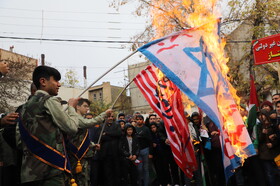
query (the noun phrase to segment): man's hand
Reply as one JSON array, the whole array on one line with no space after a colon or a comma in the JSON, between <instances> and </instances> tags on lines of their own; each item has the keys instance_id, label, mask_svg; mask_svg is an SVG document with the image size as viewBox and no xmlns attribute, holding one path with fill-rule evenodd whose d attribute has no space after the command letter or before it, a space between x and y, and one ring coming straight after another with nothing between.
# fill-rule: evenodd
<instances>
[{"instance_id":1,"label":"man's hand","mask_svg":"<svg viewBox=\"0 0 280 186\"><path fill-rule=\"evenodd\" d=\"M110 115L114 112L113 111L112 109L109 109L104 112L108 115L106 116L112 116Z\"/></svg>"},{"instance_id":2,"label":"man's hand","mask_svg":"<svg viewBox=\"0 0 280 186\"><path fill-rule=\"evenodd\" d=\"M268 148L272 148L272 143L268 143L266 144Z\"/></svg>"},{"instance_id":3,"label":"man's hand","mask_svg":"<svg viewBox=\"0 0 280 186\"><path fill-rule=\"evenodd\" d=\"M95 150L99 151L100 149L100 144L95 144Z\"/></svg>"},{"instance_id":4,"label":"man's hand","mask_svg":"<svg viewBox=\"0 0 280 186\"><path fill-rule=\"evenodd\" d=\"M0 62L0 73L1 71L2 75L6 75L9 71L9 68L7 63L5 62Z\"/></svg>"},{"instance_id":5,"label":"man's hand","mask_svg":"<svg viewBox=\"0 0 280 186\"><path fill-rule=\"evenodd\" d=\"M277 138L276 134L271 134L270 136L269 134L269 139L272 140L276 139Z\"/></svg>"},{"instance_id":6,"label":"man's hand","mask_svg":"<svg viewBox=\"0 0 280 186\"><path fill-rule=\"evenodd\" d=\"M7 125L7 124L11 125L16 124L16 121L15 121L19 116L19 114L17 113L10 113L8 114L1 119L1 125Z\"/></svg>"},{"instance_id":7,"label":"man's hand","mask_svg":"<svg viewBox=\"0 0 280 186\"><path fill-rule=\"evenodd\" d=\"M135 156L137 155L132 155L130 160L133 161L135 161L137 157Z\"/></svg>"},{"instance_id":8,"label":"man's hand","mask_svg":"<svg viewBox=\"0 0 280 186\"><path fill-rule=\"evenodd\" d=\"M219 136L219 132L217 131L213 131L212 130L211 135L217 135L218 134Z\"/></svg>"},{"instance_id":9,"label":"man's hand","mask_svg":"<svg viewBox=\"0 0 280 186\"><path fill-rule=\"evenodd\" d=\"M68 102L68 105L74 107L74 109L77 105L80 98L70 98Z\"/></svg>"},{"instance_id":10,"label":"man's hand","mask_svg":"<svg viewBox=\"0 0 280 186\"><path fill-rule=\"evenodd\" d=\"M268 130L267 129L263 129L262 132L262 133L267 134L268 132Z\"/></svg>"},{"instance_id":11,"label":"man's hand","mask_svg":"<svg viewBox=\"0 0 280 186\"><path fill-rule=\"evenodd\" d=\"M170 143L168 139L166 139L165 142L165 144L170 145Z\"/></svg>"},{"instance_id":12,"label":"man's hand","mask_svg":"<svg viewBox=\"0 0 280 186\"><path fill-rule=\"evenodd\" d=\"M277 119L277 114L276 113L272 113L270 116L271 119Z\"/></svg>"}]
</instances>

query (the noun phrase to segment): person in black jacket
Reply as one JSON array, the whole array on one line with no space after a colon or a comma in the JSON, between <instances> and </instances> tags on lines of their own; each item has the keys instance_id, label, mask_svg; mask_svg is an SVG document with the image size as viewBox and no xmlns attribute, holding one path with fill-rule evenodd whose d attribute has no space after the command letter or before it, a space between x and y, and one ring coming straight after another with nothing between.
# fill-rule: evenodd
<instances>
[{"instance_id":1,"label":"person in black jacket","mask_svg":"<svg viewBox=\"0 0 280 186\"><path fill-rule=\"evenodd\" d=\"M137 137L139 142L139 147L140 151L139 154L139 160L142 161L137 167L138 169L138 184L146 186L150 185L149 184L149 161L150 149L152 144L152 140L151 133L149 129L149 128L144 125L144 118L142 115L138 115L137 117L136 115L136 122L137 124L135 128L136 128Z\"/></svg>"},{"instance_id":2,"label":"person in black jacket","mask_svg":"<svg viewBox=\"0 0 280 186\"><path fill-rule=\"evenodd\" d=\"M158 126L155 122L151 122L150 124L150 128L152 135L152 145L153 161L155 168L157 176L157 180L160 185L165 186L171 183L171 178L169 170L168 159L168 154L165 142L166 141L166 137L160 132L158 130Z\"/></svg>"},{"instance_id":3,"label":"person in black jacket","mask_svg":"<svg viewBox=\"0 0 280 186\"><path fill-rule=\"evenodd\" d=\"M112 113L106 120L105 125L106 125L102 134L100 147L100 151L98 152L97 152L101 165L103 169L103 175L102 175L104 179L103 181L105 186L116 186L120 185L120 163L119 158L120 160L119 147L119 142L121 135L121 130L120 125L119 125L114 122L114 117Z\"/></svg>"},{"instance_id":4,"label":"person in black jacket","mask_svg":"<svg viewBox=\"0 0 280 186\"><path fill-rule=\"evenodd\" d=\"M280 172L274 160L274 158L280 154L280 146L279 142L276 137L277 137L277 130L276 124L272 123L271 121L270 114L267 110L263 109L260 111L260 115L261 127L259 131L259 138L258 136L259 144L258 151L261 162L264 168L265 175L268 182L270 186L278 185L277 180L279 177Z\"/></svg>"},{"instance_id":5,"label":"person in black jacket","mask_svg":"<svg viewBox=\"0 0 280 186\"><path fill-rule=\"evenodd\" d=\"M131 185L136 186L137 184L137 163L139 163L139 159L138 161L137 158L139 154L139 146L137 138L135 134L136 134L136 132L135 127L129 124L125 126L124 133L120 140L119 146L121 158L122 181L121 185L125 186L129 184L129 179Z\"/></svg>"}]
</instances>

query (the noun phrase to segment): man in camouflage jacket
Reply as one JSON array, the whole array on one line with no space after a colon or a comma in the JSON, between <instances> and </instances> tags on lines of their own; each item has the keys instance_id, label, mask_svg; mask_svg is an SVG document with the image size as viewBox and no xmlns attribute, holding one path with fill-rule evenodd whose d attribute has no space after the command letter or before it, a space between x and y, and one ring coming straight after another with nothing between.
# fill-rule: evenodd
<instances>
[{"instance_id":1,"label":"man in camouflage jacket","mask_svg":"<svg viewBox=\"0 0 280 186\"><path fill-rule=\"evenodd\" d=\"M78 130L78 128L84 128L92 126L98 122L103 121L106 115L111 113L113 111L109 110L90 120L86 120L80 119L74 109L77 104L78 99L71 98L68 102L68 109L65 111L60 102L59 98L55 97L58 93L59 88L61 85L59 81L61 77L59 72L54 68L46 66L38 66L33 73L33 82L38 89L33 97L24 104L22 110L19 125L22 142L23 154L21 172L21 182L25 185L56 186L67 185L69 184L68 180L70 173L68 165L69 163L65 146L64 135L66 134L70 136L75 134Z\"/></svg>"},{"instance_id":2,"label":"man in camouflage jacket","mask_svg":"<svg viewBox=\"0 0 280 186\"><path fill-rule=\"evenodd\" d=\"M90 141L88 129L84 128L85 129L78 129L78 131L75 135L68 138L68 142L67 147L71 164L72 172L77 184L80 186L89 186L90 184L90 161L92 161L93 155L93 148L96 146ZM83 118L89 110L90 102L88 99L81 98L78 102L76 108L75 108L81 120Z\"/></svg>"}]
</instances>

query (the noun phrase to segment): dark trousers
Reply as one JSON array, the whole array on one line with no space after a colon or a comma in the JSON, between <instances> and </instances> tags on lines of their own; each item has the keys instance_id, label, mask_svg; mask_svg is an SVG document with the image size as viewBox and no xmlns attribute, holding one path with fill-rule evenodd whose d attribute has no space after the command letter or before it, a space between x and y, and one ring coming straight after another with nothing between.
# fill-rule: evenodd
<instances>
[{"instance_id":1,"label":"dark trousers","mask_svg":"<svg viewBox=\"0 0 280 186\"><path fill-rule=\"evenodd\" d=\"M121 185L124 186L130 185L135 186L137 186L137 181L138 177L137 176L138 174L137 169L137 165L135 165L132 161L123 158L122 160L121 158Z\"/></svg>"},{"instance_id":2,"label":"dark trousers","mask_svg":"<svg viewBox=\"0 0 280 186\"><path fill-rule=\"evenodd\" d=\"M213 186L217 185L222 186L226 185L225 180L224 169L223 164L222 153L221 148L215 148L213 146L211 150L204 150L205 154L205 156L209 171L210 181Z\"/></svg>"},{"instance_id":3,"label":"dark trousers","mask_svg":"<svg viewBox=\"0 0 280 186\"><path fill-rule=\"evenodd\" d=\"M104 178L104 185L107 186L119 186L120 184L120 177L121 179L120 172L120 157L115 156L105 156L102 161L103 172Z\"/></svg>"},{"instance_id":4,"label":"dark trousers","mask_svg":"<svg viewBox=\"0 0 280 186\"><path fill-rule=\"evenodd\" d=\"M170 172L172 180L173 181L169 180L168 179L168 183L172 183L174 185L179 185L180 183L179 168L176 162L175 161L171 150L170 147L168 148L166 153L168 162L166 163L168 164L170 168Z\"/></svg>"},{"instance_id":5,"label":"dark trousers","mask_svg":"<svg viewBox=\"0 0 280 186\"><path fill-rule=\"evenodd\" d=\"M258 156L252 156L245 160L244 166L242 167L244 171L244 175L246 179L245 180L246 185L251 186L266 186L265 180L263 166L262 168L260 160Z\"/></svg>"},{"instance_id":6,"label":"dark trousers","mask_svg":"<svg viewBox=\"0 0 280 186\"><path fill-rule=\"evenodd\" d=\"M3 167L2 170L2 183L0 183L0 186L16 186L20 185L20 179L18 173L17 167L12 165L11 166Z\"/></svg>"},{"instance_id":7,"label":"dark trousers","mask_svg":"<svg viewBox=\"0 0 280 186\"><path fill-rule=\"evenodd\" d=\"M63 173L58 175L57 175L48 179L38 181L23 183L22 186L65 186L70 185L70 182L68 177Z\"/></svg>"},{"instance_id":8,"label":"dark trousers","mask_svg":"<svg viewBox=\"0 0 280 186\"><path fill-rule=\"evenodd\" d=\"M95 159L91 161L90 179L91 185L91 186L95 186L102 185L102 181L103 179L102 175L103 170L102 169L101 162L102 161L98 160Z\"/></svg>"},{"instance_id":9,"label":"dark trousers","mask_svg":"<svg viewBox=\"0 0 280 186\"><path fill-rule=\"evenodd\" d=\"M279 179L280 174L280 170L278 168L276 164L273 160L261 160L262 162L262 166L263 164L265 174L267 179L267 181L269 184L269 186L279 186L279 183L276 182L278 182L277 179Z\"/></svg>"},{"instance_id":10,"label":"dark trousers","mask_svg":"<svg viewBox=\"0 0 280 186\"><path fill-rule=\"evenodd\" d=\"M158 183L162 185L162 186L166 186L169 183L171 183L171 177L170 175L168 163L166 158L166 154L162 154L164 153L158 155L153 158L153 161L156 171Z\"/></svg>"}]
</instances>

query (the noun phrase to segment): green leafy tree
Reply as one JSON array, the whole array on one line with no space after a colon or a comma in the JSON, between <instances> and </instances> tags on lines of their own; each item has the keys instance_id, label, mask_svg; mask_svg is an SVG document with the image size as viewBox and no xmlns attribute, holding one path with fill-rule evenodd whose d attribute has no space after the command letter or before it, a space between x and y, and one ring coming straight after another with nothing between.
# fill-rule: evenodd
<instances>
[{"instance_id":1,"label":"green leafy tree","mask_svg":"<svg viewBox=\"0 0 280 186\"><path fill-rule=\"evenodd\" d=\"M90 112L95 116L96 116L110 108L110 104L107 104L102 101L93 101L90 106Z\"/></svg>"},{"instance_id":2,"label":"green leafy tree","mask_svg":"<svg viewBox=\"0 0 280 186\"><path fill-rule=\"evenodd\" d=\"M127 113L131 114L133 113L130 113L131 107L131 101L130 97L126 95L126 91L125 91L121 93L123 94L119 95L120 94L122 90L121 89L118 93L118 96L120 97L113 98L115 102L111 103L114 104L113 107L114 110L119 113L120 112Z\"/></svg>"},{"instance_id":3,"label":"green leafy tree","mask_svg":"<svg viewBox=\"0 0 280 186\"><path fill-rule=\"evenodd\" d=\"M31 80L31 76L33 71L36 66L36 64L35 63L31 63L31 58L25 58L17 56L15 58L14 56L8 59L5 59L1 58L1 53L0 56L0 62L4 62L8 63L10 70L10 72L4 77L0 78L0 113L5 112L14 112L17 107L25 102L30 94L30 93L29 89L32 81Z\"/></svg>"},{"instance_id":4,"label":"green leafy tree","mask_svg":"<svg viewBox=\"0 0 280 186\"><path fill-rule=\"evenodd\" d=\"M251 41L265 37L271 35L279 33L280 29L279 21L280 1L278 0L256 0L253 2L237 0L231 0L228 4L230 8L230 12L227 18L225 18L224 24L225 22L224 30L231 30L234 25L242 23L248 27L247 33L245 41L248 41L248 43L238 44L243 46L243 51L241 59L237 61L232 58L233 53L229 52L237 46L229 44L228 48L230 60L228 64L231 70L229 74L231 78L231 82L236 88L240 95L244 97L248 97L250 89L249 86L249 73L256 77L255 78L257 85L257 91L260 97L261 98L265 98L268 93L270 93L271 89L276 89L280 86L279 82L279 78L277 73L277 69L279 64L273 63L255 66L254 65L253 53L251 45ZM230 35L225 35L226 38Z\"/></svg>"},{"instance_id":5,"label":"green leafy tree","mask_svg":"<svg viewBox=\"0 0 280 186\"><path fill-rule=\"evenodd\" d=\"M229 0L227 6L224 7L224 3L220 3L224 10L228 10L229 14L222 18L222 25L221 29L222 37L226 38L229 42L226 49L229 57L228 65L230 68L228 75L229 80L236 89L239 96L248 97L249 93L249 75L250 73L256 76L257 88L260 95L264 97L271 89L279 87L279 78L277 72L277 63L257 66L253 66L253 57L251 47L251 41L257 39L270 35L279 33L279 24L280 0L257 0L253 1L237 0ZM150 16L150 20L147 24L146 29L132 38L133 43L131 47L133 51L142 45L142 43L137 41L149 41L158 38L176 31L196 26L189 23L187 18L191 18L194 15L205 16L205 9L213 11L215 6L216 1L214 0L210 3L210 6L204 6L205 2L201 0L193 1L195 0L149 0L134 0L138 2L138 7L134 10L134 14L138 16ZM231 34L240 24L248 25L248 29L246 33L246 39L245 39L236 43L242 47L242 53L236 53L233 52L235 46L230 44L232 38L230 38ZM117 8L132 1L132 0L113 0L111 6ZM237 60L232 59L232 55L242 55L241 59Z\"/></svg>"},{"instance_id":6,"label":"green leafy tree","mask_svg":"<svg viewBox=\"0 0 280 186\"><path fill-rule=\"evenodd\" d=\"M79 82L78 80L77 73L76 71L70 69L69 68L65 74L63 82L62 80L62 85L67 86L73 88L77 86Z\"/></svg>"}]
</instances>

